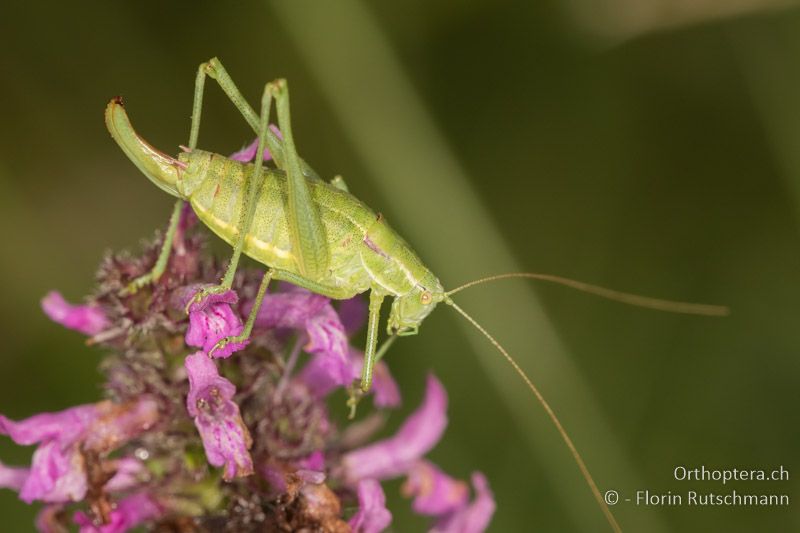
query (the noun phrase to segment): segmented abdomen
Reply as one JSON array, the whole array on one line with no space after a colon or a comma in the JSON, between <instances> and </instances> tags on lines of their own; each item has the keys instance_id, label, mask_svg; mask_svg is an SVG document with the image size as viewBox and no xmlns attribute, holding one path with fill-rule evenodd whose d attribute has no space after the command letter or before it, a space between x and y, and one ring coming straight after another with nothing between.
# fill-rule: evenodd
<instances>
[{"instance_id":1,"label":"segmented abdomen","mask_svg":"<svg viewBox=\"0 0 800 533\"><path fill-rule=\"evenodd\" d=\"M312 198L319 208L330 250L329 275L320 282L333 288L350 289L353 296L370 288L369 276L362 266L358 251L368 227L377 216L362 203L347 193L325 183L317 180L309 182ZM279 170L265 169L263 184L257 194L255 214L245 242L244 253L265 265L298 274L298 270L287 225L285 212L287 188L285 175ZM219 156L214 156L203 180L190 196L189 201L200 219L215 233L233 246L238 238L240 213L244 197L244 176L252 174L253 166L244 164Z\"/></svg>"}]
</instances>

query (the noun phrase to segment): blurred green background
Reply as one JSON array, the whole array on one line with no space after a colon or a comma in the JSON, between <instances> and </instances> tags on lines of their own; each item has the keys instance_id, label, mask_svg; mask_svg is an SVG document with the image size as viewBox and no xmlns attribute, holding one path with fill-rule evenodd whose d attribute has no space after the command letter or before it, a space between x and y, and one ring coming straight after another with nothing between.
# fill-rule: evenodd
<instances>
[{"instance_id":1,"label":"blurred green background","mask_svg":"<svg viewBox=\"0 0 800 533\"><path fill-rule=\"evenodd\" d=\"M91 289L95 267L105 249L132 248L166 223L172 200L144 179L114 145L103 127L102 112L109 98L122 93L135 126L156 146L170 152L187 140L196 65L217 54L253 103L266 81L282 75L290 80L295 134L300 152L323 176L344 175L353 193L386 215L449 287L486 274L522 269L553 273L622 290L666 298L729 304L734 314L724 319L671 315L620 305L557 287L503 281L465 292L457 300L508 347L554 405L601 487L631 498L636 490L784 493L800 498L797 481L752 483L677 482L671 477L674 467L767 468L783 465L796 477L800 444L797 414L800 336L800 9L785 1L582 0L529 2L492 1L186 2L29 2L6 0L0 8L0 223L5 241L2 260L0 412L16 418L98 399L100 351L84 347L81 336L51 323L40 313L38 299L53 287L75 301ZM562 442L542 411L500 356L446 307L429 318L418 336L396 344L388 360L405 393L406 407L390 421L395 426L419 400L426 372L433 369L450 391L450 424L445 438L430 456L448 471L466 479L474 469L487 473L499 505L491 531L605 531L604 519ZM800 529L797 507L644 507L622 502L613 509L627 531L787 531ZM245 124L215 85L208 84L200 146L226 154L251 140ZM31 531L34 511L3 490L0 497L2 531ZM396 531L422 531L426 522L411 514L395 483L387 488ZM5 463L23 463L31 452L1 440L0 456Z\"/></svg>"}]
</instances>

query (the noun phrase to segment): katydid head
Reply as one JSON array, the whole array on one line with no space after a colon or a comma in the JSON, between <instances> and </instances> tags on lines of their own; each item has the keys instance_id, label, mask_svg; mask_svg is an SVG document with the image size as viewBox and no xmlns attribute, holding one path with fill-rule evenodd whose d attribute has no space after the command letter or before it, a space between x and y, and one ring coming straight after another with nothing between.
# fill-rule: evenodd
<instances>
[{"instance_id":1,"label":"katydid head","mask_svg":"<svg viewBox=\"0 0 800 533\"><path fill-rule=\"evenodd\" d=\"M412 335L416 334L420 324L433 310L439 302L444 301L445 293L440 281L429 271L412 290L403 296L394 299L391 309L388 322L388 332L399 336Z\"/></svg>"},{"instance_id":2,"label":"katydid head","mask_svg":"<svg viewBox=\"0 0 800 533\"><path fill-rule=\"evenodd\" d=\"M181 181L183 172L186 168L186 163L163 153L150 145L135 132L125 111L121 97L115 97L108 105L105 112L106 125L112 137L141 172L160 188L173 196L183 197L179 185Z\"/></svg>"}]
</instances>

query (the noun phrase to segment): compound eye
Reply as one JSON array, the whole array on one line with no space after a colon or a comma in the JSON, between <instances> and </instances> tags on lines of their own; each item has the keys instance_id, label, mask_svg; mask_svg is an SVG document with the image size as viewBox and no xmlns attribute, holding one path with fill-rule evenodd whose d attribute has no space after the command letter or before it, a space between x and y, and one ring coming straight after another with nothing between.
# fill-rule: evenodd
<instances>
[{"instance_id":1,"label":"compound eye","mask_svg":"<svg viewBox=\"0 0 800 533\"><path fill-rule=\"evenodd\" d=\"M429 305L432 301L432 296L430 292L428 291L424 291L421 295L420 300L423 305Z\"/></svg>"}]
</instances>

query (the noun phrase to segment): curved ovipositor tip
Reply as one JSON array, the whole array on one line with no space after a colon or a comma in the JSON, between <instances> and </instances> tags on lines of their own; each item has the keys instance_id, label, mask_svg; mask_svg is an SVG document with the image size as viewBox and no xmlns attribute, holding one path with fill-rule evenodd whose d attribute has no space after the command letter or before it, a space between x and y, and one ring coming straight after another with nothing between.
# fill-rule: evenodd
<instances>
[{"instance_id":1,"label":"curved ovipositor tip","mask_svg":"<svg viewBox=\"0 0 800 533\"><path fill-rule=\"evenodd\" d=\"M133 128L124 107L122 97L118 96L110 101L106 108L105 115L106 125L112 137L132 162L154 183L163 190L176 197L181 197L176 186L180 178L180 172L185 166L182 162L157 150L138 135Z\"/></svg>"}]
</instances>

